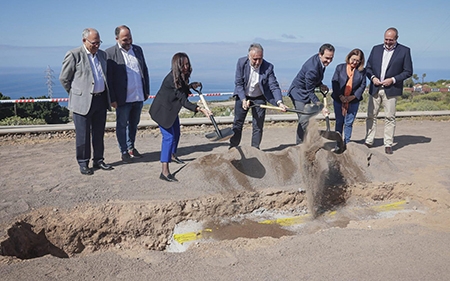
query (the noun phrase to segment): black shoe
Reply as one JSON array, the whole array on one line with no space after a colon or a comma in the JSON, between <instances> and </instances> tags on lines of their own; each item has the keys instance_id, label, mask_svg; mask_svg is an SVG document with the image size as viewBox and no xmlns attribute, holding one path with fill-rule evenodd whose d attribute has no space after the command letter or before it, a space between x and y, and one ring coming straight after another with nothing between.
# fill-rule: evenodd
<instances>
[{"instance_id":1,"label":"black shoe","mask_svg":"<svg viewBox=\"0 0 450 281\"><path fill-rule=\"evenodd\" d=\"M171 174L170 174L167 176L163 175L163 173L161 173L159 178L162 180L164 180L170 182L178 182L178 180Z\"/></svg>"},{"instance_id":2,"label":"black shoe","mask_svg":"<svg viewBox=\"0 0 450 281\"><path fill-rule=\"evenodd\" d=\"M128 154L129 154L131 158L140 158L144 157L137 151L138 150L134 148L129 150L128 149Z\"/></svg>"},{"instance_id":3,"label":"black shoe","mask_svg":"<svg viewBox=\"0 0 450 281\"><path fill-rule=\"evenodd\" d=\"M185 164L185 162L177 157L175 155L173 158L172 156L172 161L178 164Z\"/></svg>"},{"instance_id":4,"label":"black shoe","mask_svg":"<svg viewBox=\"0 0 450 281\"><path fill-rule=\"evenodd\" d=\"M365 143L365 146L369 148L372 148L374 146L368 143Z\"/></svg>"},{"instance_id":5,"label":"black shoe","mask_svg":"<svg viewBox=\"0 0 450 281\"><path fill-rule=\"evenodd\" d=\"M80 166L80 170L81 174L86 175L92 175L94 173L92 169L86 166Z\"/></svg>"},{"instance_id":6,"label":"black shoe","mask_svg":"<svg viewBox=\"0 0 450 281\"><path fill-rule=\"evenodd\" d=\"M107 170L111 170L114 168L111 165L107 164L102 160L100 161L99 161L93 164L93 167L97 169Z\"/></svg>"},{"instance_id":7,"label":"black shoe","mask_svg":"<svg viewBox=\"0 0 450 281\"><path fill-rule=\"evenodd\" d=\"M125 152L127 153L123 153L121 157L122 161L122 162L127 164L132 162L132 159L130 155L128 154L130 153Z\"/></svg>"},{"instance_id":8,"label":"black shoe","mask_svg":"<svg viewBox=\"0 0 450 281\"><path fill-rule=\"evenodd\" d=\"M388 154L393 154L393 151L391 147L385 147L385 153Z\"/></svg>"}]
</instances>

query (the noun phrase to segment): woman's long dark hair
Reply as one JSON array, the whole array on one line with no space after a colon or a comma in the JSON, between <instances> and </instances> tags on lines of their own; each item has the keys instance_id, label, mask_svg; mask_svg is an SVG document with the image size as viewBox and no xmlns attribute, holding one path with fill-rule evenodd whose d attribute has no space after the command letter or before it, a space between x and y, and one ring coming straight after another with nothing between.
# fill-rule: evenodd
<instances>
[{"instance_id":1,"label":"woman's long dark hair","mask_svg":"<svg viewBox=\"0 0 450 281\"><path fill-rule=\"evenodd\" d=\"M189 83L189 79L192 72L192 68L188 55L185 53L179 52L174 55L172 59L172 72L174 79L175 87L177 88L181 88L183 84L188 85ZM185 57L187 59L189 64L189 68L188 73L184 75L182 72Z\"/></svg>"}]
</instances>

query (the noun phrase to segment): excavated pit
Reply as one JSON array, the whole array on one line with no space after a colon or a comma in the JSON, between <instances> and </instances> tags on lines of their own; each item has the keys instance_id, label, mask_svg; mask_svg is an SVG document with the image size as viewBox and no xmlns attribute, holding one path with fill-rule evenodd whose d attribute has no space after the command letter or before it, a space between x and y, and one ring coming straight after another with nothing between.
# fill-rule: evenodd
<instances>
[{"instance_id":1,"label":"excavated pit","mask_svg":"<svg viewBox=\"0 0 450 281\"><path fill-rule=\"evenodd\" d=\"M276 223L261 224L257 220L267 219L264 215L270 214L274 219L282 217L310 216L309 220L318 220L335 210L363 205L367 206L404 199L409 195L397 189L401 183L385 183L393 173L399 173L398 169L382 154L373 154L363 145L350 143L346 152L338 155L326 149L329 145L316 133L310 133L304 144L273 152L259 150L245 146L234 148L223 154L210 154L193 160L180 171L180 176L194 174L196 183L200 182L205 190L215 190L214 194L192 199L169 202L110 203L93 205L86 204L69 209L41 208L16 218L15 222L7 228L7 236L1 238L0 255L28 259L51 255L62 258L88 254L98 251L144 248L150 250L164 251L172 243L175 228L181 223L188 221L197 222L206 229L224 229L209 236L217 240L244 238L255 238L267 236L276 238L299 233ZM345 227L349 220L358 218L358 216L345 216L329 226Z\"/></svg>"}]
</instances>

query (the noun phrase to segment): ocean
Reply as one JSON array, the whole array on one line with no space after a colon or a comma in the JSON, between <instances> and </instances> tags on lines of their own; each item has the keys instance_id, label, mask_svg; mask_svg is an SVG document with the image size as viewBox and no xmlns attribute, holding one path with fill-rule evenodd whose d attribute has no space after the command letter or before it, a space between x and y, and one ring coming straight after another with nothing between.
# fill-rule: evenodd
<instances>
[{"instance_id":1,"label":"ocean","mask_svg":"<svg viewBox=\"0 0 450 281\"><path fill-rule=\"evenodd\" d=\"M52 98L67 98L68 96L58 79L60 70L53 70L53 73L47 74L46 68L38 69L33 68L21 69L10 69L0 68L0 92L11 99L30 98L34 98L42 96L48 97L50 92L48 84L51 84ZM229 99L234 89L233 80L231 83L214 81L214 83L202 82L203 86L202 94L204 94L207 101L221 101ZM166 73L159 75L151 75L150 82L151 95L155 96L159 88ZM198 96L192 96L189 101L195 102L199 100ZM67 102L60 102L60 105L67 106ZM150 104L152 100L151 98L144 103ZM218 93L226 93L222 95L215 95Z\"/></svg>"},{"instance_id":2,"label":"ocean","mask_svg":"<svg viewBox=\"0 0 450 281\"><path fill-rule=\"evenodd\" d=\"M58 80L60 69L54 69L52 73L46 73L46 67L40 68L4 68L0 67L0 93L13 99L18 99L22 97L28 98L32 98L49 95L49 89L48 84L51 84L52 94L52 98L66 98L67 94ZM203 77L205 80L200 80L203 84L203 92L207 101L221 101L231 99L231 94L222 95L206 96L210 93L232 93L234 89L234 72L220 73L216 71L209 72L204 70L198 77ZM424 73L426 73L425 81L436 81L440 79L450 80L450 73L446 70L415 70L419 77ZM150 70L150 81L151 95L156 95L159 88L164 77L167 73L166 70ZM296 75L296 70L291 69L287 70L279 68L276 74L282 90L287 90L290 84L291 79ZM324 79L324 83L331 87L331 82L327 83L326 81L330 81L334 70L332 65L330 70L327 70ZM189 99L193 102L198 101L198 97L192 97ZM191 81L198 81L194 74ZM67 106L67 102L61 102L61 106ZM151 103L152 99L148 99L145 103Z\"/></svg>"}]
</instances>

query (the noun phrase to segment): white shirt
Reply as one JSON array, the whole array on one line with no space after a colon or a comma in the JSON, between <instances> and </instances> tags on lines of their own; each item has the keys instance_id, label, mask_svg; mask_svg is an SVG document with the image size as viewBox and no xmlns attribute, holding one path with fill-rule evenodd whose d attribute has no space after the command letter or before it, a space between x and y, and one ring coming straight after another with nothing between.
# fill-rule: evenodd
<instances>
[{"instance_id":1,"label":"white shirt","mask_svg":"<svg viewBox=\"0 0 450 281\"><path fill-rule=\"evenodd\" d=\"M127 95L126 102L129 103L133 102L144 101L144 97L142 79L140 67L139 63L133 51L132 47L128 51L123 48L119 45L122 54L125 62L127 74Z\"/></svg>"},{"instance_id":2,"label":"white shirt","mask_svg":"<svg viewBox=\"0 0 450 281\"><path fill-rule=\"evenodd\" d=\"M94 79L94 84L93 93L101 93L106 90L105 89L105 82L102 69L100 64L96 55L94 55L88 51L86 47L83 45L87 52L90 63L90 64Z\"/></svg>"},{"instance_id":3,"label":"white shirt","mask_svg":"<svg viewBox=\"0 0 450 281\"><path fill-rule=\"evenodd\" d=\"M256 68L255 69L252 65L250 68L250 74L248 83L246 89L246 95L250 97L257 97L262 95L263 94L260 88L259 81L259 76L260 78L259 71L260 67Z\"/></svg>"},{"instance_id":4,"label":"white shirt","mask_svg":"<svg viewBox=\"0 0 450 281\"><path fill-rule=\"evenodd\" d=\"M385 76L387 68L394 52L396 46L393 47L393 48L389 50L385 47L383 53L382 63L380 76L380 80L381 82L386 78ZM395 83L395 80L394 81Z\"/></svg>"}]
</instances>

